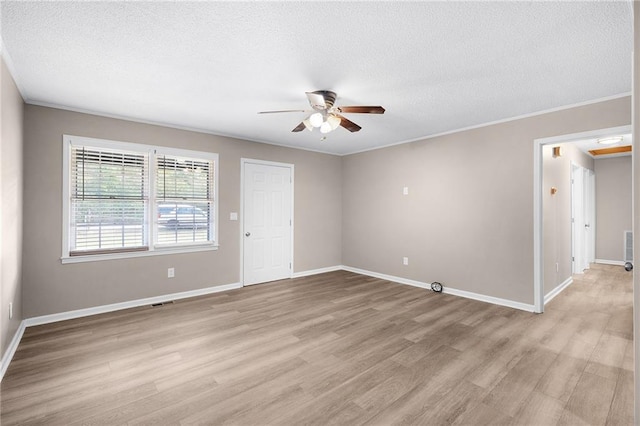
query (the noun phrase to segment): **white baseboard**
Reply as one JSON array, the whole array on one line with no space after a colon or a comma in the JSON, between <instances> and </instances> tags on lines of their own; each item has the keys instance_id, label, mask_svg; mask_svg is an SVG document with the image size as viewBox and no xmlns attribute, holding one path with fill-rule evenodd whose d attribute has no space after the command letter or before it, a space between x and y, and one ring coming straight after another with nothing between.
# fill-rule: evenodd
<instances>
[{"instance_id":1,"label":"white baseboard","mask_svg":"<svg viewBox=\"0 0 640 426\"><path fill-rule=\"evenodd\" d=\"M622 261L609 260L601 259L595 259L595 263L600 264L610 265L619 266L624 266L626 262Z\"/></svg>"},{"instance_id":2,"label":"white baseboard","mask_svg":"<svg viewBox=\"0 0 640 426\"><path fill-rule=\"evenodd\" d=\"M29 327L116 311L170 301L205 295L219 292L242 288L242 283L234 283L223 285L147 298L112 304L29 318L22 321L20 327L14 336L9 347L3 356L0 373L0 382L9 365L21 339L26 327ZM338 265L329 267L297 272L292 274L292 278L302 277L341 270L347 271L425 289L430 291L430 283L370 271L343 265ZM531 312L535 312L533 305L466 291L444 286L443 293Z\"/></svg>"},{"instance_id":3,"label":"white baseboard","mask_svg":"<svg viewBox=\"0 0 640 426\"><path fill-rule=\"evenodd\" d=\"M296 272L292 274L292 278L297 278L309 276L324 273L338 271L343 269L343 265L337 265L329 267L328 267L310 270Z\"/></svg>"},{"instance_id":4,"label":"white baseboard","mask_svg":"<svg viewBox=\"0 0 640 426\"><path fill-rule=\"evenodd\" d=\"M170 301L205 295L235 289L242 288L241 283L234 283L232 284L222 285L189 291L170 294L135 300L83 309L29 318L24 321L27 327L51 323L61 321L117 311L125 309L143 306Z\"/></svg>"},{"instance_id":5,"label":"white baseboard","mask_svg":"<svg viewBox=\"0 0 640 426\"><path fill-rule=\"evenodd\" d=\"M544 304L546 305L548 303L559 294L567 287L573 283L573 279L574 278L570 277L565 280L565 281L545 295L544 300Z\"/></svg>"},{"instance_id":6,"label":"white baseboard","mask_svg":"<svg viewBox=\"0 0 640 426\"><path fill-rule=\"evenodd\" d=\"M535 312L535 308L533 304L528 304L507 299L500 298L466 291L452 288L444 287L443 293L462 297L480 301L493 304L512 308L528 312Z\"/></svg>"},{"instance_id":7,"label":"white baseboard","mask_svg":"<svg viewBox=\"0 0 640 426\"><path fill-rule=\"evenodd\" d=\"M529 312L534 312L534 307L532 304L528 304L481 294L471 292L448 287L443 287L443 293L457 296L480 301L513 308ZM428 283L389 275L346 266L343 266L342 269L352 272L403 284L430 290L431 283Z\"/></svg>"},{"instance_id":8,"label":"white baseboard","mask_svg":"<svg viewBox=\"0 0 640 426\"><path fill-rule=\"evenodd\" d=\"M8 367L17 349L25 330L26 326L24 319L20 324L5 353L3 354L0 366L0 383Z\"/></svg>"},{"instance_id":9,"label":"white baseboard","mask_svg":"<svg viewBox=\"0 0 640 426\"><path fill-rule=\"evenodd\" d=\"M384 274L375 272L352 267L348 266L342 266L343 270L359 274L390 281L412 286L431 290L430 283L422 282L405 278Z\"/></svg>"}]
</instances>

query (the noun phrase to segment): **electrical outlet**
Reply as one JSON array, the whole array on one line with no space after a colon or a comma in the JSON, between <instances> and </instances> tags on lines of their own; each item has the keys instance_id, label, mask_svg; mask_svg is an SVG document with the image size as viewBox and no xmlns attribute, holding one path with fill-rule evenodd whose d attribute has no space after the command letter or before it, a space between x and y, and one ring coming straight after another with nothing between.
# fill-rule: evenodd
<instances>
[{"instance_id":1,"label":"electrical outlet","mask_svg":"<svg viewBox=\"0 0 640 426\"><path fill-rule=\"evenodd\" d=\"M408 257L403 257L403 265L405 265L405 266L409 264L409 262Z\"/></svg>"},{"instance_id":2,"label":"electrical outlet","mask_svg":"<svg viewBox=\"0 0 640 426\"><path fill-rule=\"evenodd\" d=\"M175 268L171 267L172 268L168 268L167 275L168 278L174 278L175 276Z\"/></svg>"},{"instance_id":3,"label":"electrical outlet","mask_svg":"<svg viewBox=\"0 0 640 426\"><path fill-rule=\"evenodd\" d=\"M409 189L406 185L404 188L403 186L403 195L408 195L409 193Z\"/></svg>"},{"instance_id":4,"label":"electrical outlet","mask_svg":"<svg viewBox=\"0 0 640 426\"><path fill-rule=\"evenodd\" d=\"M12 319L13 317L13 304L11 301L9 304L9 319Z\"/></svg>"}]
</instances>

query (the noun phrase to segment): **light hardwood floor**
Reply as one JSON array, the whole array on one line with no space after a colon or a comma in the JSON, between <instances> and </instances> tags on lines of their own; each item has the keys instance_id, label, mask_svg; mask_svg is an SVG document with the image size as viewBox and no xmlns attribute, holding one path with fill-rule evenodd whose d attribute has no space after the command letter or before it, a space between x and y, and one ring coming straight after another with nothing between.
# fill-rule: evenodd
<instances>
[{"instance_id":1,"label":"light hardwood floor","mask_svg":"<svg viewBox=\"0 0 640 426\"><path fill-rule=\"evenodd\" d=\"M410 424L433 425L449 424L632 425L633 374L631 274L620 267L596 265L548 305L545 314L539 315L419 289L342 271L250 287L153 308L147 307L28 328L1 385L1 424L269 424L291 425L314 424Z\"/></svg>"}]
</instances>

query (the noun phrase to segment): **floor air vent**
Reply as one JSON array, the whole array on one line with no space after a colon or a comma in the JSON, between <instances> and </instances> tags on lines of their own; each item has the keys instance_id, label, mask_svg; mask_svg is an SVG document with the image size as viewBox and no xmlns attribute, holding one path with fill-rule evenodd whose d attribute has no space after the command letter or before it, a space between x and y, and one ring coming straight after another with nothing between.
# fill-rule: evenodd
<instances>
[{"instance_id":1,"label":"floor air vent","mask_svg":"<svg viewBox=\"0 0 640 426\"><path fill-rule=\"evenodd\" d=\"M158 307L166 305L172 304L175 302L173 301L168 301L166 302L162 302L151 304L151 307Z\"/></svg>"},{"instance_id":2,"label":"floor air vent","mask_svg":"<svg viewBox=\"0 0 640 426\"><path fill-rule=\"evenodd\" d=\"M624 261L627 262L633 262L633 232L631 231L625 231L624 237L625 239L625 248L624 255L625 253Z\"/></svg>"}]
</instances>

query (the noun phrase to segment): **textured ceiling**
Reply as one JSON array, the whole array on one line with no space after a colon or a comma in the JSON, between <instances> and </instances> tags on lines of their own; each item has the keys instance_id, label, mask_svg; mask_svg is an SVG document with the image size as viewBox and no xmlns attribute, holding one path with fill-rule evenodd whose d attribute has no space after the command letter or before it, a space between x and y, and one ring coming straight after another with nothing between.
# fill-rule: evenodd
<instances>
[{"instance_id":1,"label":"textured ceiling","mask_svg":"<svg viewBox=\"0 0 640 426\"><path fill-rule=\"evenodd\" d=\"M582 102L629 93L631 89L632 15L630 2L127 2L1 2L3 53L27 102L200 130L257 141L340 154L351 153ZM304 91L332 90L338 93L337 105L382 105L387 109L384 115L348 114L348 118L364 127L358 134L339 128L322 141L319 131L290 133L305 115L298 113L258 115L263 110L308 108Z\"/></svg>"}]
</instances>

